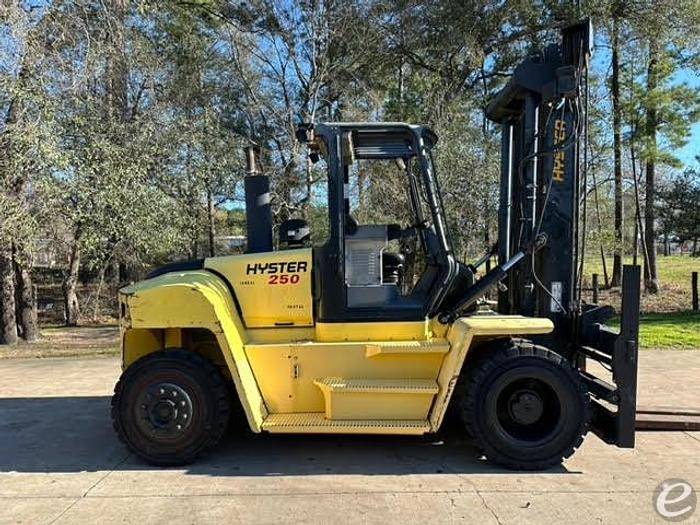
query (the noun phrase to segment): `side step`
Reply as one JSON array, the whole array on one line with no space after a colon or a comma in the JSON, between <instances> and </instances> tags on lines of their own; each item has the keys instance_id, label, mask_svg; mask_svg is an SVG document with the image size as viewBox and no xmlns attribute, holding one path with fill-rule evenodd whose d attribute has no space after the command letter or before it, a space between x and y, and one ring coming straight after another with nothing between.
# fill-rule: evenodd
<instances>
[{"instance_id":1,"label":"side step","mask_svg":"<svg viewBox=\"0 0 700 525\"><path fill-rule=\"evenodd\" d=\"M329 420L325 418L323 413L298 413L294 414L269 414L262 425L262 429L271 433L352 434L388 434L421 435L430 432L430 423L426 420Z\"/></svg>"},{"instance_id":2,"label":"side step","mask_svg":"<svg viewBox=\"0 0 700 525\"><path fill-rule=\"evenodd\" d=\"M436 381L423 379L359 379L323 378L313 382L323 392L325 403L325 417L330 420L422 420L426 419L435 394L439 391Z\"/></svg>"},{"instance_id":3,"label":"side step","mask_svg":"<svg viewBox=\"0 0 700 525\"><path fill-rule=\"evenodd\" d=\"M435 394L439 391L435 380L425 379L354 379L332 378L325 378L313 381L320 388L333 392L356 393L376 393L399 394Z\"/></svg>"},{"instance_id":4,"label":"side step","mask_svg":"<svg viewBox=\"0 0 700 525\"><path fill-rule=\"evenodd\" d=\"M435 339L427 341L416 341L390 342L374 343L365 345L365 354L368 358L380 356L441 354L446 354L450 347L446 339Z\"/></svg>"}]
</instances>

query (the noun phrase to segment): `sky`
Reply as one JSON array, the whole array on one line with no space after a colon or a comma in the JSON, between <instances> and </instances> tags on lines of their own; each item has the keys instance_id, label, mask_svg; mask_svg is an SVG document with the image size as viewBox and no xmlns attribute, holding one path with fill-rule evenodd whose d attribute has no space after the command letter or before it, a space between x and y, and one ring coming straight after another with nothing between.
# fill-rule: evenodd
<instances>
[{"instance_id":1,"label":"sky","mask_svg":"<svg viewBox=\"0 0 700 525\"><path fill-rule=\"evenodd\" d=\"M700 120L691 127L691 134L688 141L685 146L674 151L676 157L686 166L695 166L698 162L695 157L700 155ZM609 76L610 72L610 50L608 44L601 35L597 40L592 62L592 69L594 73L603 77ZM672 80L673 84L679 84L683 83L700 91L700 71L696 71L689 69L683 69L678 71Z\"/></svg>"},{"instance_id":2,"label":"sky","mask_svg":"<svg viewBox=\"0 0 700 525\"><path fill-rule=\"evenodd\" d=\"M700 122L696 122L692 128L692 133L689 141L686 146L676 152L679 159L686 165L691 165L696 164L695 156L700 156ZM686 82L691 86L693 86L700 91L700 72L685 70L678 75L678 81Z\"/></svg>"}]
</instances>

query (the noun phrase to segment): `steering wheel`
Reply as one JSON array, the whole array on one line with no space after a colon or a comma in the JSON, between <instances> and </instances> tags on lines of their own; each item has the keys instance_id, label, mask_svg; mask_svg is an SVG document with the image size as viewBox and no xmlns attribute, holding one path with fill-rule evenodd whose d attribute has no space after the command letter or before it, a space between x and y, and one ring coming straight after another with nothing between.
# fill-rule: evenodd
<instances>
[{"instance_id":1,"label":"steering wheel","mask_svg":"<svg viewBox=\"0 0 700 525\"><path fill-rule=\"evenodd\" d=\"M387 232L389 240L396 240L405 239L417 236L418 228L425 228L427 225L423 223L417 225L413 224L403 229L399 224L391 224L387 226Z\"/></svg>"},{"instance_id":2,"label":"steering wheel","mask_svg":"<svg viewBox=\"0 0 700 525\"><path fill-rule=\"evenodd\" d=\"M410 225L409 228L416 229L416 230L421 229L425 229L430 227L430 223L428 219L423 219L423 220Z\"/></svg>"}]
</instances>

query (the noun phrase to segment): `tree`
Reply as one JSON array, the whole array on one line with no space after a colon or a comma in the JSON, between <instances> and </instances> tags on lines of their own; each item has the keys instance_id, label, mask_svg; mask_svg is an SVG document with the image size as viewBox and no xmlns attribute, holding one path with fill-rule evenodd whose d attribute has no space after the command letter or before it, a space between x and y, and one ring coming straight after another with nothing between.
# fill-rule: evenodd
<instances>
[{"instance_id":1,"label":"tree","mask_svg":"<svg viewBox=\"0 0 700 525\"><path fill-rule=\"evenodd\" d=\"M271 178L275 224L293 215L307 218L317 239L327 230L323 163L312 166L295 136L297 123L327 120L398 120L428 124L441 136L435 154L455 250L464 260L482 254L495 237L499 166L498 130L484 118L484 108L523 57L555 39L558 27L588 14L601 21L611 43L610 71L591 71L589 170L598 228L589 228L587 239L614 253L613 282L619 283L624 243L630 236L632 208L638 208L645 240L647 288L655 286L653 242L660 231L679 236L673 219L657 206L667 195L660 173L680 169L672 151L684 142L697 115L697 93L678 82L678 70L698 68L698 16L689 0L655 2L623 0L597 0L576 5L570 2L495 2L491 0L398 1L279 0L178 0L174 2L136 1L54 0L50 2L1 3L0 76L0 312L2 341L32 336L32 241L41 235L61 245L67 263L62 283L68 324L78 323L81 311L98 314L101 295L125 276L138 277L151 265L178 258L216 255L216 239L223 215L240 214L243 145L253 142L262 148L261 167ZM405 196L388 169L361 170L357 189L360 214L388 218ZM623 207L631 197L622 190L632 170L639 205ZM88 275L98 283L86 300L79 281ZM625 148L634 154L635 168L630 171ZM611 101L600 95L607 88Z\"/></svg>"},{"instance_id":2,"label":"tree","mask_svg":"<svg viewBox=\"0 0 700 525\"><path fill-rule=\"evenodd\" d=\"M190 256L215 255L216 212L219 207L235 199L236 185L242 179L241 153L244 140L241 134L241 83L229 66L225 43L218 31L220 20L198 9L174 6L168 10L160 10L155 16L157 29L163 37L159 42L157 49L165 64L172 64L163 71L161 110L169 116L161 120L164 137L160 169L153 172L154 181L162 191L181 206L181 213L190 218L182 225L188 237Z\"/></svg>"},{"instance_id":3,"label":"tree","mask_svg":"<svg viewBox=\"0 0 700 525\"><path fill-rule=\"evenodd\" d=\"M0 228L0 269L2 322L0 328L0 342L14 343L19 335L29 342L39 338L35 297L31 271L31 258L32 242L37 230L36 218L38 214L33 187L37 179L55 159L50 99L43 92L46 59L53 54L49 43L44 37L45 22L51 18L51 9L34 7L20 3L10 3L0 6L0 12L5 36L0 42L5 59L0 74L0 105L3 115L0 125L0 150L4 152L0 160L0 175L3 205L0 215L4 227Z\"/></svg>"},{"instance_id":4,"label":"tree","mask_svg":"<svg viewBox=\"0 0 700 525\"><path fill-rule=\"evenodd\" d=\"M80 309L77 291L80 268L96 270L99 276L99 285L94 297L96 314L101 285L108 267L118 268L125 263L141 265L163 253L182 247L178 229L185 221L176 203L156 186L163 161L172 149L163 116L167 114L167 106L157 97L155 80L163 71L157 43L134 5L122 2L77 6L72 2L55 2L56 20L50 28L54 46L66 60L55 61L52 92L57 94L56 120L60 128L59 138L62 160L43 181L41 190L58 224L50 224L59 240L65 242L68 264L62 285L66 310L66 324L73 325L79 321Z\"/></svg>"},{"instance_id":5,"label":"tree","mask_svg":"<svg viewBox=\"0 0 700 525\"><path fill-rule=\"evenodd\" d=\"M658 293L660 285L658 279L656 250L657 232L657 169L659 165L680 166L672 151L686 143L690 134L690 126L699 118L700 94L685 83L675 82L676 72L682 67L698 59L691 40L700 26L700 21L694 2L676 2L643 4L631 22L639 45L643 46L644 66L632 95L632 126L641 146L641 155L645 170L644 223L644 241L646 256L644 271L645 289L651 293Z\"/></svg>"},{"instance_id":6,"label":"tree","mask_svg":"<svg viewBox=\"0 0 700 525\"><path fill-rule=\"evenodd\" d=\"M692 242L692 252L694 256L698 255L700 235L700 172L697 168L689 169L674 177L668 186L660 191L660 200L662 204L659 208L660 230L670 236L674 236L681 243L688 241Z\"/></svg>"},{"instance_id":7,"label":"tree","mask_svg":"<svg viewBox=\"0 0 700 525\"><path fill-rule=\"evenodd\" d=\"M346 117L343 97L356 87L357 72L373 58L365 50L373 47L374 33L362 30L368 29L366 8L359 3L326 1L281 3L269 0L259 0L236 6L227 2L212 2L203 6L207 13L213 14L212 24L229 45L228 68L238 77L243 107L239 124L239 134L262 147L262 170L271 177L273 212L278 223L295 214L308 217L314 185L318 182L308 161L300 159L302 149L296 138L296 127L299 122L315 123L322 111L327 119Z\"/></svg>"},{"instance_id":8,"label":"tree","mask_svg":"<svg viewBox=\"0 0 700 525\"><path fill-rule=\"evenodd\" d=\"M623 3L615 1L613 4L611 16L612 20L611 36L611 66L610 89L612 102L613 124L614 180L614 228L615 244L613 254L613 271L611 281L611 286L620 286L622 281L623 247L624 216L623 199L622 146L622 109L620 89L620 66L621 58L620 29L623 10Z\"/></svg>"}]
</instances>

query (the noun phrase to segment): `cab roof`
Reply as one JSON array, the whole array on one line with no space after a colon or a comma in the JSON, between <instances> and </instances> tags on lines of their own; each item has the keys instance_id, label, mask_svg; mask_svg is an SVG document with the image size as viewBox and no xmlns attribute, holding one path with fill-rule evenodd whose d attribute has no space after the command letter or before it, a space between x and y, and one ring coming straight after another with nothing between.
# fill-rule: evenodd
<instances>
[{"instance_id":1,"label":"cab roof","mask_svg":"<svg viewBox=\"0 0 700 525\"><path fill-rule=\"evenodd\" d=\"M328 131L343 132L349 131L353 133L353 141L358 158L384 158L407 157L415 155L411 141L406 140L408 133L423 140L426 147L431 148L437 143L438 137L431 129L426 126L401 122L324 122L313 126L321 133L325 127Z\"/></svg>"}]
</instances>

